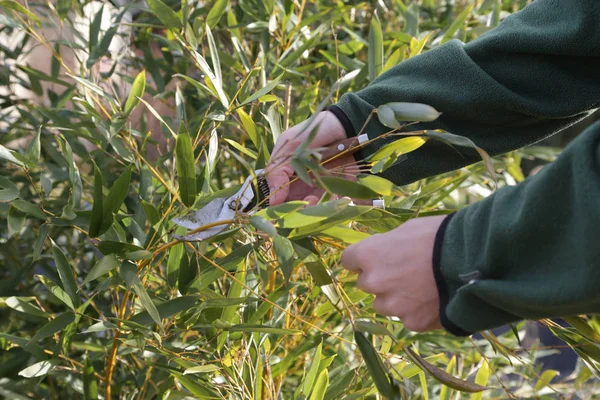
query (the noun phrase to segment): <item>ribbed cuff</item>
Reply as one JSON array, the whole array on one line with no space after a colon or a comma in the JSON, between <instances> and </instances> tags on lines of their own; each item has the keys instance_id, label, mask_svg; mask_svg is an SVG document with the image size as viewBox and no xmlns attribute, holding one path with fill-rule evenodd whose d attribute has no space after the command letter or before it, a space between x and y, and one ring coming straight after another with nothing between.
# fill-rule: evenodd
<instances>
[{"instance_id":1,"label":"ribbed cuff","mask_svg":"<svg viewBox=\"0 0 600 400\"><path fill-rule=\"evenodd\" d=\"M324 111L329 111L333 113L337 118L345 129L346 135L348 138L356 136L356 132L350 120L346 114L336 105L332 105L325 108Z\"/></svg>"},{"instance_id":2,"label":"ribbed cuff","mask_svg":"<svg viewBox=\"0 0 600 400\"><path fill-rule=\"evenodd\" d=\"M456 213L451 213L442 222L437 232L434 244L433 253L433 271L439 296L439 311L441 324L449 332L456 336L468 336L474 333L473 332L469 332L455 325L447 316L446 309L450 300L450 296L448 288L443 278L441 270L441 257L445 232L448 225Z\"/></svg>"}]
</instances>

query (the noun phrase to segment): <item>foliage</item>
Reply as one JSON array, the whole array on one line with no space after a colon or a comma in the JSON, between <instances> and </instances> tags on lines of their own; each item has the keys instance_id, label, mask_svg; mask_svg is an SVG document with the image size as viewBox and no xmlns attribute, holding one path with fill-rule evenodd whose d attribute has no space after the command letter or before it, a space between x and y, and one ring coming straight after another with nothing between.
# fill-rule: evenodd
<instances>
[{"instance_id":1,"label":"foliage","mask_svg":"<svg viewBox=\"0 0 600 400\"><path fill-rule=\"evenodd\" d=\"M348 90L357 90L397 63L456 37L468 42L495 26L506 13L518 10L525 2L499 1L292 1L220 0L169 5L160 0L152 0L134 23L125 22L123 8L110 15L113 23L101 29L102 17L108 18L108 5L93 9L86 32L47 39L42 29L69 30L84 13L81 1L60 1L50 6L1 1L0 33L8 36L26 33L14 46L2 46L0 137L0 216L3 229L0 233L0 347L0 394L7 398L167 398L288 399L429 398L459 398L461 392L476 392L472 398L553 397L555 393L593 395L592 375L598 373L600 328L598 319L571 318L572 329L544 321L582 356L576 377L567 384L551 382L556 372L541 370L534 360L545 352L522 348L512 331L496 336L489 331L478 339L461 339L439 332L416 334L405 329L401 321L376 315L370 307L373 297L354 288L355 277L339 268L339 256L344 246L379 232L387 232L413 217L449 213L489 194L495 187L488 169L496 173L499 186L523 180L520 161L523 157L551 160L557 151L535 147L400 188L381 178L364 176L352 185L331 177L322 181L340 191L381 195L387 202L385 211L324 197L319 205L305 209L302 201L266 208L251 217L240 213L224 233L200 243L183 243L173 238L184 233L172 220L217 198L231 195L254 169L264 167L279 133L304 120ZM438 138L461 146L460 138L434 133L400 140L370 161L377 172L426 141ZM54 53L48 74L37 64L20 63L34 45ZM319 168L308 152L298 156L298 170ZM126 40L131 29L132 45L115 53L108 48L116 39ZM69 48L76 50L76 69L60 56ZM387 119L387 127L396 128L397 121ZM110 66L98 73L98 65L108 62ZM36 95L20 97L23 88ZM169 112L156 111L158 103Z\"/></svg>"}]
</instances>

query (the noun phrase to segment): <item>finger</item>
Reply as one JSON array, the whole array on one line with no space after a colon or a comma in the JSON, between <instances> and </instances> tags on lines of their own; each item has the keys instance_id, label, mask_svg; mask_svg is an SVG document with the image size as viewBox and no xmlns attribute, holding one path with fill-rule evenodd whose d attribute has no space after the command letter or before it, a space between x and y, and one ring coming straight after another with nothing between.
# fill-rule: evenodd
<instances>
[{"instance_id":1,"label":"finger","mask_svg":"<svg viewBox=\"0 0 600 400\"><path fill-rule=\"evenodd\" d=\"M269 203L272 205L276 205L285 202L289 194L290 188L290 177L292 173L288 167L282 167L278 168L275 168L267 172L266 177L270 192Z\"/></svg>"},{"instance_id":2,"label":"finger","mask_svg":"<svg viewBox=\"0 0 600 400\"><path fill-rule=\"evenodd\" d=\"M398 316L398 309L397 311L395 305L388 296L382 295L378 295L373 302L372 306L378 314L389 316Z\"/></svg>"},{"instance_id":3,"label":"finger","mask_svg":"<svg viewBox=\"0 0 600 400\"><path fill-rule=\"evenodd\" d=\"M358 272L362 271L363 267L361 260L360 253L362 247L359 243L347 247L342 254L341 261L343 268L353 272Z\"/></svg>"},{"instance_id":4,"label":"finger","mask_svg":"<svg viewBox=\"0 0 600 400\"><path fill-rule=\"evenodd\" d=\"M364 292L378 295L381 294L380 286L378 283L377 275L371 271L367 272L363 271L359 275L356 282L356 285L358 289Z\"/></svg>"},{"instance_id":5,"label":"finger","mask_svg":"<svg viewBox=\"0 0 600 400\"><path fill-rule=\"evenodd\" d=\"M319 198L318 197L313 195L309 195L304 198L304 202L305 201L309 203L304 207L309 207L314 206L319 202Z\"/></svg>"}]
</instances>

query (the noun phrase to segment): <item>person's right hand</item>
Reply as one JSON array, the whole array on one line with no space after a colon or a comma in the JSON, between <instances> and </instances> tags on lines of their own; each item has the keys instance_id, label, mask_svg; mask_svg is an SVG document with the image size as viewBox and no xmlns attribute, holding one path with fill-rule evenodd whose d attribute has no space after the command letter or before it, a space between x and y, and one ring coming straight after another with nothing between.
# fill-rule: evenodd
<instances>
[{"instance_id":1,"label":"person's right hand","mask_svg":"<svg viewBox=\"0 0 600 400\"><path fill-rule=\"evenodd\" d=\"M309 186L300 179L296 179L290 184L294 171L290 164L291 157L296 149L311 132L316 125L317 132L313 140L309 145L311 149L325 147L340 140L346 139L346 132L342 125L335 115L329 111L325 111L318 114L309 126L308 120L301 123L289 129L281 134L276 143L266 170L266 176L271 194L270 204L274 205L293 200L305 200L311 205L316 204L323 193L322 189L315 185ZM359 170L352 154L345 154L326 164L325 167L333 173L347 179L354 180Z\"/></svg>"}]
</instances>

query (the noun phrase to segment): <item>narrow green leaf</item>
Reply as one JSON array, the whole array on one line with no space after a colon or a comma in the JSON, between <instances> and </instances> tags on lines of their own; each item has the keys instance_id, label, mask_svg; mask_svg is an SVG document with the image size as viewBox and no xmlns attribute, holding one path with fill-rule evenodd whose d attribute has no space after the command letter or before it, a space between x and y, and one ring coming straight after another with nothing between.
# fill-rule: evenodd
<instances>
[{"instance_id":1,"label":"narrow green leaf","mask_svg":"<svg viewBox=\"0 0 600 400\"><path fill-rule=\"evenodd\" d=\"M125 254L130 252L144 250L144 249L140 247L130 243L119 242L115 241L105 240L98 244L98 249L101 253L105 255L116 254L120 256L124 256Z\"/></svg>"},{"instance_id":2,"label":"narrow green leaf","mask_svg":"<svg viewBox=\"0 0 600 400\"><path fill-rule=\"evenodd\" d=\"M276 87L283 76L284 75L281 75L276 78L267 84L262 88L241 102L241 106L252 102L269 93Z\"/></svg>"},{"instance_id":3,"label":"narrow green leaf","mask_svg":"<svg viewBox=\"0 0 600 400\"><path fill-rule=\"evenodd\" d=\"M355 328L363 332L369 333L373 335L383 335L393 337L392 333L386 328L378 323L372 321L364 320L360 320L355 322Z\"/></svg>"},{"instance_id":4,"label":"narrow green leaf","mask_svg":"<svg viewBox=\"0 0 600 400\"><path fill-rule=\"evenodd\" d=\"M194 203L197 195L195 168L195 161L191 139L186 130L177 134L176 145L176 166L179 185L179 190L181 199L184 205L191 207Z\"/></svg>"},{"instance_id":5,"label":"narrow green leaf","mask_svg":"<svg viewBox=\"0 0 600 400\"><path fill-rule=\"evenodd\" d=\"M451 389L444 385L442 385L439 396L440 400L449 400L453 393ZM456 357L454 354L451 359L446 368L446 372L451 375L456 365Z\"/></svg>"},{"instance_id":6,"label":"narrow green leaf","mask_svg":"<svg viewBox=\"0 0 600 400\"><path fill-rule=\"evenodd\" d=\"M36 241L34 248L32 260L32 263L36 261L40 258L43 247L43 246L48 235L49 230L50 226L48 223L45 223L40 226L38 239Z\"/></svg>"},{"instance_id":7,"label":"narrow green leaf","mask_svg":"<svg viewBox=\"0 0 600 400\"><path fill-rule=\"evenodd\" d=\"M181 262L185 252L184 245L183 243L179 243L171 248L168 256L167 263L167 283L170 288L176 288L180 269ZM186 231L185 228L178 227L177 230L182 230ZM180 234L179 231L175 233Z\"/></svg>"},{"instance_id":8,"label":"narrow green leaf","mask_svg":"<svg viewBox=\"0 0 600 400\"><path fill-rule=\"evenodd\" d=\"M36 23L36 25L40 26L42 25L40 19L26 8L17 2L10 0L1 0L0 5L4 8L11 9L17 12L24 14Z\"/></svg>"},{"instance_id":9,"label":"narrow green leaf","mask_svg":"<svg viewBox=\"0 0 600 400\"><path fill-rule=\"evenodd\" d=\"M369 161L372 162L377 162L395 154L398 155L405 154L413 151L419 148L426 143L427 139L420 136L416 136L412 137L408 137L397 140L382 147L370 156Z\"/></svg>"},{"instance_id":10,"label":"narrow green leaf","mask_svg":"<svg viewBox=\"0 0 600 400\"><path fill-rule=\"evenodd\" d=\"M131 176L131 167L128 167L114 182L104 203L104 214L114 213L118 211L121 205L125 199L130 186Z\"/></svg>"},{"instance_id":11,"label":"narrow green leaf","mask_svg":"<svg viewBox=\"0 0 600 400\"><path fill-rule=\"evenodd\" d=\"M236 111L244 128L245 131L256 148L260 150L260 141L255 124L251 117L242 109L238 108Z\"/></svg>"},{"instance_id":12,"label":"narrow green leaf","mask_svg":"<svg viewBox=\"0 0 600 400\"><path fill-rule=\"evenodd\" d=\"M354 199L366 199L368 200L380 197L377 193L365 186L359 183L341 178L328 176L325 176L320 178L324 185L324 189L332 193L342 196L347 196Z\"/></svg>"},{"instance_id":13,"label":"narrow green leaf","mask_svg":"<svg viewBox=\"0 0 600 400\"><path fill-rule=\"evenodd\" d=\"M91 24L90 23L88 50L91 55L98 42L100 29L101 29L102 18L104 10L104 3L102 5L94 17Z\"/></svg>"},{"instance_id":14,"label":"narrow green leaf","mask_svg":"<svg viewBox=\"0 0 600 400\"><path fill-rule=\"evenodd\" d=\"M82 286L108 273L119 266L120 262L118 260L115 255L111 254L105 256L98 261L92 268L83 281Z\"/></svg>"},{"instance_id":15,"label":"narrow green leaf","mask_svg":"<svg viewBox=\"0 0 600 400\"><path fill-rule=\"evenodd\" d=\"M41 124L36 133L36 134L32 140L29 145L26 153L26 157L30 160L34 162L38 162L41 154L41 145L40 140L42 128Z\"/></svg>"},{"instance_id":16,"label":"narrow green leaf","mask_svg":"<svg viewBox=\"0 0 600 400\"><path fill-rule=\"evenodd\" d=\"M103 220L99 235L101 235L109 229L114 220L113 214L118 211L126 197L130 187L131 177L131 167L128 167L117 179L113 184L108 195L103 202Z\"/></svg>"},{"instance_id":17,"label":"narrow green leaf","mask_svg":"<svg viewBox=\"0 0 600 400\"><path fill-rule=\"evenodd\" d=\"M47 358L47 356L42 347L35 343L31 343L30 340L1 332L0 333L0 337L10 342L11 342L20 347L38 359L43 360Z\"/></svg>"},{"instance_id":18,"label":"narrow green leaf","mask_svg":"<svg viewBox=\"0 0 600 400\"><path fill-rule=\"evenodd\" d=\"M253 215L250 219L250 224L256 228L256 229L261 231L267 234L272 237L275 237L277 234L277 230L273 224L265 219L257 215Z\"/></svg>"},{"instance_id":19,"label":"narrow green leaf","mask_svg":"<svg viewBox=\"0 0 600 400\"><path fill-rule=\"evenodd\" d=\"M160 304L156 307L161 319L168 318L178 313L189 310L200 301L197 296L181 296ZM152 320L151 316L146 310L133 316L130 321L146 326L151 324Z\"/></svg>"},{"instance_id":20,"label":"narrow green leaf","mask_svg":"<svg viewBox=\"0 0 600 400\"><path fill-rule=\"evenodd\" d=\"M7 306L17 311L39 317L46 318L50 315L43 311L36 306L33 305L29 302L34 299L33 297L29 298L12 296L5 299L5 303Z\"/></svg>"},{"instance_id":21,"label":"narrow green leaf","mask_svg":"<svg viewBox=\"0 0 600 400\"><path fill-rule=\"evenodd\" d=\"M143 99L142 98L138 98L140 102L144 104L148 110L152 113L155 118L160 121L162 125L164 125L174 138L177 136L169 124L167 124L159 113L147 102Z\"/></svg>"},{"instance_id":22,"label":"narrow green leaf","mask_svg":"<svg viewBox=\"0 0 600 400\"><path fill-rule=\"evenodd\" d=\"M305 377L302 383L302 392L305 396L309 396L313 389L318 372L322 357L322 341L317 348L311 362L308 372Z\"/></svg>"},{"instance_id":23,"label":"narrow green leaf","mask_svg":"<svg viewBox=\"0 0 600 400\"><path fill-rule=\"evenodd\" d=\"M160 0L146 0L149 7L164 25L166 28L173 29L177 29L182 27L182 23L181 20L173 10L166 4Z\"/></svg>"},{"instance_id":24,"label":"narrow green leaf","mask_svg":"<svg viewBox=\"0 0 600 400\"><path fill-rule=\"evenodd\" d=\"M441 42L442 44L452 39L457 31L462 27L467 19L470 15L475 5L476 4L471 4L465 8L456 18L445 32Z\"/></svg>"},{"instance_id":25,"label":"narrow green leaf","mask_svg":"<svg viewBox=\"0 0 600 400\"><path fill-rule=\"evenodd\" d=\"M42 220L46 219L46 214L36 205L28 202L21 199L15 199L11 204L12 206L28 215L35 217Z\"/></svg>"},{"instance_id":26,"label":"narrow green leaf","mask_svg":"<svg viewBox=\"0 0 600 400\"><path fill-rule=\"evenodd\" d=\"M65 313L61 314L52 320L36 331L36 333L31 340L32 343L45 338L51 336L57 332L61 331L75 320L75 315L69 311Z\"/></svg>"},{"instance_id":27,"label":"narrow green leaf","mask_svg":"<svg viewBox=\"0 0 600 400\"><path fill-rule=\"evenodd\" d=\"M384 59L383 36L380 23L376 14L375 13L371 19L368 41L369 45L368 52L368 63L369 79L373 82L381 72L384 63Z\"/></svg>"},{"instance_id":28,"label":"narrow green leaf","mask_svg":"<svg viewBox=\"0 0 600 400\"><path fill-rule=\"evenodd\" d=\"M128 261L126 261L121 264L120 271L121 276L128 286L134 290L144 308L149 314L154 322L163 330L161 318L159 313L155 305L148 294L137 274L137 270L136 265Z\"/></svg>"},{"instance_id":29,"label":"narrow green leaf","mask_svg":"<svg viewBox=\"0 0 600 400\"><path fill-rule=\"evenodd\" d=\"M183 372L183 375L194 374L201 374L213 372L217 371L221 369L222 368L218 366L213 364L207 364L209 365L204 365L188 368Z\"/></svg>"},{"instance_id":30,"label":"narrow green leaf","mask_svg":"<svg viewBox=\"0 0 600 400\"><path fill-rule=\"evenodd\" d=\"M216 0L212 5L206 19L206 23L210 28L214 28L218 23L224 13L229 2L229 0Z\"/></svg>"},{"instance_id":31,"label":"narrow green leaf","mask_svg":"<svg viewBox=\"0 0 600 400\"><path fill-rule=\"evenodd\" d=\"M93 205L91 214L90 219L89 232L89 236L93 238L98 236L100 233L104 218L103 213L103 180L101 172L95 163L93 163L94 167L94 184Z\"/></svg>"},{"instance_id":32,"label":"narrow green leaf","mask_svg":"<svg viewBox=\"0 0 600 400\"><path fill-rule=\"evenodd\" d=\"M215 300L233 300L242 298L241 296L244 289L244 285L246 281L246 275L247 267L245 262L241 262L246 259L244 257L237 266L235 275L236 279L231 284L227 293L227 299L212 299L207 301L206 304ZM232 306L228 306L223 308L220 319L226 323L232 325L240 322L240 317L237 313L237 304ZM222 349L228 336L228 332L224 332L217 338L217 349ZM243 302L247 302L247 298L244 298Z\"/></svg>"},{"instance_id":33,"label":"narrow green leaf","mask_svg":"<svg viewBox=\"0 0 600 400\"><path fill-rule=\"evenodd\" d=\"M83 382L84 386L84 400L98 400L98 389L97 382L96 378L94 374L94 367L86 353L84 368Z\"/></svg>"},{"instance_id":34,"label":"narrow green leaf","mask_svg":"<svg viewBox=\"0 0 600 400\"><path fill-rule=\"evenodd\" d=\"M550 384L554 377L561 374L560 373L560 372L556 370L547 370L542 373L542 374L536 384L535 389L536 392L539 391Z\"/></svg>"},{"instance_id":35,"label":"narrow green leaf","mask_svg":"<svg viewBox=\"0 0 600 400\"><path fill-rule=\"evenodd\" d=\"M230 327L228 329L229 332L254 332L272 334L281 334L285 335L290 334L302 334L302 331L298 330L277 328L269 326L264 325L248 324L238 324Z\"/></svg>"},{"instance_id":36,"label":"narrow green leaf","mask_svg":"<svg viewBox=\"0 0 600 400\"><path fill-rule=\"evenodd\" d=\"M24 369L18 373L18 375L27 378L35 378L40 377L45 375L55 368L56 366L60 364L60 361L56 359L46 360L40 361Z\"/></svg>"},{"instance_id":37,"label":"narrow green leaf","mask_svg":"<svg viewBox=\"0 0 600 400\"><path fill-rule=\"evenodd\" d=\"M355 341L362 355L368 370L379 393L387 398L393 398L393 387L389 379L383 363L370 341L359 331L354 330L354 335Z\"/></svg>"},{"instance_id":38,"label":"narrow green leaf","mask_svg":"<svg viewBox=\"0 0 600 400\"><path fill-rule=\"evenodd\" d=\"M294 264L294 249L292 244L290 240L280 235L276 235L273 239L273 243L275 252L277 257L277 260L285 278L286 282L289 281L292 271Z\"/></svg>"},{"instance_id":39,"label":"narrow green leaf","mask_svg":"<svg viewBox=\"0 0 600 400\"><path fill-rule=\"evenodd\" d=\"M325 398L325 394L329 385L329 377L327 369L324 369L319 375L315 384L315 386L309 400L322 400Z\"/></svg>"},{"instance_id":40,"label":"narrow green leaf","mask_svg":"<svg viewBox=\"0 0 600 400\"><path fill-rule=\"evenodd\" d=\"M473 141L466 137L458 135L453 134L448 132L426 131L425 136L436 139L441 141L450 145L454 145L464 147L471 148L477 151L481 157L488 170L494 181L496 180L496 176L493 164L489 155L486 151L476 145Z\"/></svg>"},{"instance_id":41,"label":"narrow green leaf","mask_svg":"<svg viewBox=\"0 0 600 400\"><path fill-rule=\"evenodd\" d=\"M145 91L146 83L146 71L142 70L136 77L133 82L132 86L124 107L124 112L127 116L133 111L140 101L139 99L143 97Z\"/></svg>"},{"instance_id":42,"label":"narrow green leaf","mask_svg":"<svg viewBox=\"0 0 600 400\"><path fill-rule=\"evenodd\" d=\"M483 386L487 385L490 375L490 369L489 364L487 360L483 360L481 366L478 371L476 375L475 384ZM482 400L482 392L472 394L471 400Z\"/></svg>"},{"instance_id":43,"label":"narrow green leaf","mask_svg":"<svg viewBox=\"0 0 600 400\"><path fill-rule=\"evenodd\" d=\"M77 293L78 290L72 266L63 252L51 238L53 256L63 288L72 300L74 306L77 307L81 304L80 299Z\"/></svg>"},{"instance_id":44,"label":"narrow green leaf","mask_svg":"<svg viewBox=\"0 0 600 400\"><path fill-rule=\"evenodd\" d=\"M76 310L71 299L65 291L51 280L45 276L41 275L36 275L36 277L48 290L52 294L73 310Z\"/></svg>"},{"instance_id":45,"label":"narrow green leaf","mask_svg":"<svg viewBox=\"0 0 600 400\"><path fill-rule=\"evenodd\" d=\"M161 219L160 214L158 210L154 205L143 200L142 199L142 204L146 217L152 226L153 226L158 223Z\"/></svg>"},{"instance_id":46,"label":"narrow green leaf","mask_svg":"<svg viewBox=\"0 0 600 400\"><path fill-rule=\"evenodd\" d=\"M86 67L90 68L100 59L108 52L111 43L114 37L118 30L119 26L117 20L104 34L102 38L98 44L93 47L89 57L86 63ZM103 90L94 84L94 88L90 90L98 91L98 89ZM105 93L97 93L104 97L105 97ZM85 87L86 86L90 88L92 87L84 83ZM83 83L85 80L81 80L75 79Z\"/></svg>"},{"instance_id":47,"label":"narrow green leaf","mask_svg":"<svg viewBox=\"0 0 600 400\"><path fill-rule=\"evenodd\" d=\"M9 202L19 197L19 191L16 185L7 178L3 176L0 176L0 202Z\"/></svg>"},{"instance_id":48,"label":"narrow green leaf","mask_svg":"<svg viewBox=\"0 0 600 400\"><path fill-rule=\"evenodd\" d=\"M256 301L256 298L240 297L223 297L219 298L212 298L207 300L204 304L204 308L218 308L231 307L247 303L251 301Z\"/></svg>"},{"instance_id":49,"label":"narrow green leaf","mask_svg":"<svg viewBox=\"0 0 600 400\"><path fill-rule=\"evenodd\" d=\"M83 331L82 334L91 333L95 333L113 329L117 329L118 327L117 325L107 321L102 321L92 325Z\"/></svg>"},{"instance_id":50,"label":"narrow green leaf","mask_svg":"<svg viewBox=\"0 0 600 400\"><path fill-rule=\"evenodd\" d=\"M399 196L404 194L399 187L394 184L390 181L382 177L375 175L368 174L370 175L363 174L358 176L357 182L362 185L372 190L380 195L385 196Z\"/></svg>"},{"instance_id":51,"label":"narrow green leaf","mask_svg":"<svg viewBox=\"0 0 600 400\"><path fill-rule=\"evenodd\" d=\"M207 42L208 40L209 50L216 79L222 86L223 83L221 65L217 46L214 39L210 26L207 24L206 28Z\"/></svg>"}]
</instances>

